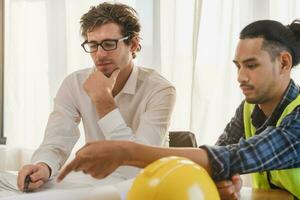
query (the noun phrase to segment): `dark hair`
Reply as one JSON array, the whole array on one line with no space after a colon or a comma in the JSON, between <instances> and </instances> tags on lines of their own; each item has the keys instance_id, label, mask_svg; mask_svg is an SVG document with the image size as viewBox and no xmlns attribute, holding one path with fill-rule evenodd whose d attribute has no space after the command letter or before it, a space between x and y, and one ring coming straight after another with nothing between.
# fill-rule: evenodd
<instances>
[{"instance_id":1,"label":"dark hair","mask_svg":"<svg viewBox=\"0 0 300 200\"><path fill-rule=\"evenodd\" d=\"M81 35L85 38L87 38L87 33L91 31L96 27L109 23L115 23L119 25L121 29L121 34L125 37L130 36L128 40L124 40L125 44L129 45L131 41L135 36L139 41L139 34L141 27L138 17L137 12L131 7L124 4L118 3L110 3L106 2L100 4L96 6L92 6L88 12L82 16L80 21L81 27ZM133 58L137 57L136 56L135 51L133 54ZM142 48L139 46L138 51Z\"/></svg>"},{"instance_id":2,"label":"dark hair","mask_svg":"<svg viewBox=\"0 0 300 200\"><path fill-rule=\"evenodd\" d=\"M287 51L291 54L292 58L292 66L296 66L300 61L300 22L298 19L293 21L290 25L285 26L281 23L277 21L271 20L262 20L254 22L248 25L241 31L240 35L240 39L255 38L262 38L264 39L262 47L264 49L271 55L271 59L275 60L276 56L278 56L281 51Z\"/></svg>"}]
</instances>

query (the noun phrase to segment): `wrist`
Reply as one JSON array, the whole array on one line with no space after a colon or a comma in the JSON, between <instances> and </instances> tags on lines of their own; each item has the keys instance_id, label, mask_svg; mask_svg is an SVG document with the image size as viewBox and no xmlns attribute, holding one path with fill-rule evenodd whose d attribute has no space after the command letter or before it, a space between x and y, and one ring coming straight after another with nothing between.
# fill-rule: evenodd
<instances>
[{"instance_id":1,"label":"wrist","mask_svg":"<svg viewBox=\"0 0 300 200\"><path fill-rule=\"evenodd\" d=\"M147 157L148 153L144 145L137 143L128 141L123 147L124 147L123 153L124 151L124 155L123 165L127 165L136 167L143 168L149 164ZM151 158L150 159L151 161Z\"/></svg>"},{"instance_id":2,"label":"wrist","mask_svg":"<svg viewBox=\"0 0 300 200\"><path fill-rule=\"evenodd\" d=\"M198 150L199 150L201 154L202 155L198 157L201 158L200 165L207 171L210 176L212 176L212 170L209 157L207 150L203 148L199 148Z\"/></svg>"},{"instance_id":3,"label":"wrist","mask_svg":"<svg viewBox=\"0 0 300 200\"><path fill-rule=\"evenodd\" d=\"M100 98L96 100L93 101L94 104L96 108L97 114L98 114L100 118L104 117L105 115L112 111L116 108L117 108L117 107L114 100L112 96L108 96L106 97Z\"/></svg>"},{"instance_id":4,"label":"wrist","mask_svg":"<svg viewBox=\"0 0 300 200\"><path fill-rule=\"evenodd\" d=\"M39 162L38 164L37 162L37 165L42 167L45 168L48 173L48 177L46 178L50 178L52 170L51 169L48 164L47 164L43 162Z\"/></svg>"},{"instance_id":5,"label":"wrist","mask_svg":"<svg viewBox=\"0 0 300 200\"><path fill-rule=\"evenodd\" d=\"M122 158L122 162L121 164L123 165L136 166L135 164L135 160L134 156L135 154L133 153L135 148L135 143L128 141L124 143L121 146Z\"/></svg>"},{"instance_id":6,"label":"wrist","mask_svg":"<svg viewBox=\"0 0 300 200\"><path fill-rule=\"evenodd\" d=\"M112 101L114 101L112 94L109 90L102 90L102 91L98 93L93 95L89 95L91 99L94 104L99 104L108 103Z\"/></svg>"}]
</instances>

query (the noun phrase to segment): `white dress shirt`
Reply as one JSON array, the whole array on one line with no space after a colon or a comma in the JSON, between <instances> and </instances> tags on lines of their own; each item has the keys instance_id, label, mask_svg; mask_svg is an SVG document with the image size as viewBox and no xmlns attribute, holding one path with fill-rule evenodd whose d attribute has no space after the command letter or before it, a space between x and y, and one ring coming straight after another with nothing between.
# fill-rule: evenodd
<instances>
[{"instance_id":1,"label":"white dress shirt","mask_svg":"<svg viewBox=\"0 0 300 200\"><path fill-rule=\"evenodd\" d=\"M52 171L52 176L55 175L65 162L69 156L80 135L78 125L82 119L85 135L86 142L101 140L129 140L151 145L164 146L168 146L168 136L167 131L176 96L175 88L163 77L153 70L134 66L129 78L121 91L114 98L117 106L118 107L100 119L97 114L96 109L90 98L83 88L83 84L93 70L93 68L84 69L73 73L65 78L55 98L53 112L50 114L43 141L39 148L34 153L32 159L32 163L43 162L48 164ZM132 177L135 174L129 173L128 178ZM121 171L127 177L126 171Z\"/></svg>"}]
</instances>

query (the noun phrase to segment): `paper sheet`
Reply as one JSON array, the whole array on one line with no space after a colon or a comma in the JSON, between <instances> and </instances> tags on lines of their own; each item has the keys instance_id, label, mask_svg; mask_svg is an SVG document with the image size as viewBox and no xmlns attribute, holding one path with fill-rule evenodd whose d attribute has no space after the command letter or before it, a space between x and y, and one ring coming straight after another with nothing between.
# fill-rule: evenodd
<instances>
[{"instance_id":1,"label":"paper sheet","mask_svg":"<svg viewBox=\"0 0 300 200\"><path fill-rule=\"evenodd\" d=\"M5 172L0 172L0 200L41 200L39 199L47 200L53 199L60 200L72 199L73 200L87 200L92 199L93 195L96 196L101 196L101 200L121 200L125 199L126 194L131 185L132 181L125 181L122 177L117 174L113 174L106 178L101 180L95 179L89 176L82 173L72 173L64 180L60 183L56 183L55 179L49 181L41 188L33 192L27 193L20 192L17 187L17 175L13 173Z\"/></svg>"},{"instance_id":2,"label":"paper sheet","mask_svg":"<svg viewBox=\"0 0 300 200\"><path fill-rule=\"evenodd\" d=\"M21 194L23 192L20 192L17 186L16 179L17 176L15 174L7 172L1 172L0 175L0 197L10 196L15 195Z\"/></svg>"}]
</instances>

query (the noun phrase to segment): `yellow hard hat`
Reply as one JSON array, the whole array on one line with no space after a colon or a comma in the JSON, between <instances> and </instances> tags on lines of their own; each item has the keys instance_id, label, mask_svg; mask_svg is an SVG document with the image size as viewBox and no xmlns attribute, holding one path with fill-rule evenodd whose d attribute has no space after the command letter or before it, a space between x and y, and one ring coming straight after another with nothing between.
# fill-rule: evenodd
<instances>
[{"instance_id":1,"label":"yellow hard hat","mask_svg":"<svg viewBox=\"0 0 300 200\"><path fill-rule=\"evenodd\" d=\"M169 157L162 158L152 163L142 170L140 174L135 179L132 186L127 195L127 200L219 200L220 198L216 187L213 181L205 169L204 169L192 161L188 159L180 157L171 156Z\"/></svg>"}]
</instances>

